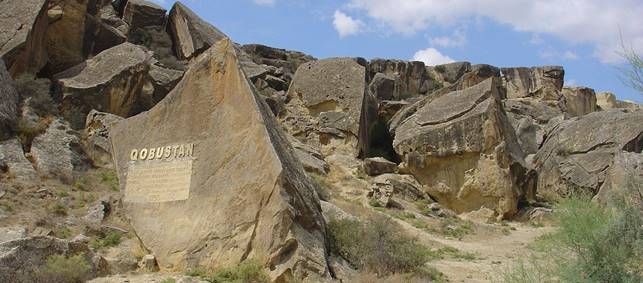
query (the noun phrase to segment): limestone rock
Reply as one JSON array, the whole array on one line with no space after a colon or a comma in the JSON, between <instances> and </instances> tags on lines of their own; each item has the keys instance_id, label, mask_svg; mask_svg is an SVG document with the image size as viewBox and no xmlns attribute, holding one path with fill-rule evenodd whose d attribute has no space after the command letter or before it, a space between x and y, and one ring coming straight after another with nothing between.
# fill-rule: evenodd
<instances>
[{"instance_id":1,"label":"limestone rock","mask_svg":"<svg viewBox=\"0 0 643 283\"><path fill-rule=\"evenodd\" d=\"M178 85L167 97L149 111L122 121L112 128L111 137L116 167L124 194L123 205L134 229L146 248L154 254L161 270L184 270L198 266L213 268L234 265L245 259L256 258L267 268L272 280L285 280L292 277L309 279L328 276L324 235L325 225L313 185L306 176L284 134L241 71L232 43L226 38L195 59L192 66ZM160 172L166 166L178 166L188 171L173 172L168 178L181 181L180 185L172 187L173 193L166 194L163 180L147 186L140 172L146 168ZM155 154L147 157L148 149L159 148Z\"/></svg>"},{"instance_id":2,"label":"limestone rock","mask_svg":"<svg viewBox=\"0 0 643 283\"><path fill-rule=\"evenodd\" d=\"M399 126L395 132L394 148L404 163L400 165L410 171L436 200L459 213L476 210L484 206L494 210L502 217L507 217L516 212L518 202L525 194L528 188L523 154L500 103L500 79L492 78L466 90L453 92L427 101Z\"/></svg>"},{"instance_id":3,"label":"limestone rock","mask_svg":"<svg viewBox=\"0 0 643 283\"><path fill-rule=\"evenodd\" d=\"M0 165L6 166L6 170L8 171L9 175L14 177L19 180L33 180L37 178L37 174L29 160L25 156L21 143L16 138L4 141L0 141Z\"/></svg>"},{"instance_id":4,"label":"limestone rock","mask_svg":"<svg viewBox=\"0 0 643 283\"><path fill-rule=\"evenodd\" d=\"M104 267L101 261L94 259L94 253L83 243L68 241L46 236L36 236L34 237L24 238L2 243L0 243L0 282L36 282L34 276L37 269L45 264L49 256L57 254L67 256L71 256L84 253L84 257L90 265L91 269L90 273L93 277L104 273Z\"/></svg>"},{"instance_id":5,"label":"limestone rock","mask_svg":"<svg viewBox=\"0 0 643 283\"><path fill-rule=\"evenodd\" d=\"M130 26L130 34L138 29L149 27L164 27L165 25L166 10L160 6L152 2L144 0L128 0L123 13L123 20Z\"/></svg>"},{"instance_id":6,"label":"limestone rock","mask_svg":"<svg viewBox=\"0 0 643 283\"><path fill-rule=\"evenodd\" d=\"M67 183L72 183L74 179L74 167L82 165L82 158L79 152L80 146L79 139L66 122L58 118L55 118L44 133L38 136L33 140L30 152L34 162L34 166L41 177L47 177L58 178Z\"/></svg>"},{"instance_id":7,"label":"limestone rock","mask_svg":"<svg viewBox=\"0 0 643 283\"><path fill-rule=\"evenodd\" d=\"M396 83L396 89L393 96L397 99L414 95L423 94L427 93L428 90L436 87L434 85L428 86L424 84L431 84L424 63L416 61L411 62L398 60L374 59L368 65L368 74L369 78L374 78L377 73L382 73L395 79Z\"/></svg>"},{"instance_id":8,"label":"limestone rock","mask_svg":"<svg viewBox=\"0 0 643 283\"><path fill-rule=\"evenodd\" d=\"M502 68L501 70L504 76L507 92L507 98L516 98L533 97L542 100L558 100L564 83L564 71L562 67L558 66L545 66L539 67L526 68L522 67L508 68Z\"/></svg>"},{"instance_id":9,"label":"limestone rock","mask_svg":"<svg viewBox=\"0 0 643 283\"><path fill-rule=\"evenodd\" d=\"M172 8L169 15L169 30L174 42L175 52L179 59L189 59L201 53L220 40L227 37L226 35L202 19L186 6L177 1Z\"/></svg>"},{"instance_id":10,"label":"limestone rock","mask_svg":"<svg viewBox=\"0 0 643 283\"><path fill-rule=\"evenodd\" d=\"M13 129L16 123L19 94L16 90L10 74L8 73L2 60L0 60L0 140L7 138L11 135Z\"/></svg>"},{"instance_id":11,"label":"limestone rock","mask_svg":"<svg viewBox=\"0 0 643 283\"><path fill-rule=\"evenodd\" d=\"M596 96L594 90L590 88L583 87L579 87L569 88L563 88L562 94L565 100L564 104L566 112L570 114L570 116L575 117L584 115L593 112L597 110L596 100Z\"/></svg>"},{"instance_id":12,"label":"limestone rock","mask_svg":"<svg viewBox=\"0 0 643 283\"><path fill-rule=\"evenodd\" d=\"M0 244L11 241L27 237L27 231L25 227L17 226L13 227L0 227Z\"/></svg>"},{"instance_id":13,"label":"limestone rock","mask_svg":"<svg viewBox=\"0 0 643 283\"><path fill-rule=\"evenodd\" d=\"M617 100L615 94L608 92L597 93L596 96L597 101L596 103L602 110L606 110L618 108L636 110L643 109L641 105L631 102L627 101L623 101Z\"/></svg>"},{"instance_id":14,"label":"limestone rock","mask_svg":"<svg viewBox=\"0 0 643 283\"><path fill-rule=\"evenodd\" d=\"M114 28L124 35L127 35L129 32L129 25L120 17L120 13L114 8L114 5L106 5L101 8L98 15L102 23L106 25L110 26ZM124 4L123 7L124 9Z\"/></svg>"},{"instance_id":15,"label":"limestone rock","mask_svg":"<svg viewBox=\"0 0 643 283\"><path fill-rule=\"evenodd\" d=\"M575 192L582 192L596 194L605 180L607 171L614 159L614 155L623 151L640 153L643 148L643 112L626 113L621 110L610 110L591 113L575 119L562 121L551 126L551 129L547 131L543 145L535 156L534 163L538 172L538 194L545 196L552 195L567 196Z\"/></svg>"},{"instance_id":16,"label":"limestone rock","mask_svg":"<svg viewBox=\"0 0 643 283\"><path fill-rule=\"evenodd\" d=\"M304 63L296 72L288 94L291 100L287 106L289 114L286 118L286 126L294 136L300 136L299 129L304 129L304 135L318 135L320 130L324 128L338 130L350 136L353 140L357 140L358 148L357 152L364 154L368 152L369 136L370 125L376 118L377 113L376 102L370 94L366 93L365 68L352 59L348 58L335 58Z\"/></svg>"},{"instance_id":17,"label":"limestone rock","mask_svg":"<svg viewBox=\"0 0 643 283\"><path fill-rule=\"evenodd\" d=\"M370 186L370 190L367 195L370 199L369 203L373 206L378 207L386 207L388 208L396 206L396 202L392 199L395 193L394 187L388 183L375 183Z\"/></svg>"},{"instance_id":18,"label":"limestone rock","mask_svg":"<svg viewBox=\"0 0 643 283\"><path fill-rule=\"evenodd\" d=\"M468 62L455 62L451 63L445 64L435 66L436 72L437 70L441 74L445 81L450 83L454 83L462 77L467 72L471 71L471 64Z\"/></svg>"},{"instance_id":19,"label":"limestone rock","mask_svg":"<svg viewBox=\"0 0 643 283\"><path fill-rule=\"evenodd\" d=\"M643 182L643 154L632 152L620 152L615 155L613 163L607 171L605 180L595 198L600 203L609 204L617 207L621 205L625 202L637 206L643 209Z\"/></svg>"},{"instance_id":20,"label":"limestone rock","mask_svg":"<svg viewBox=\"0 0 643 283\"><path fill-rule=\"evenodd\" d=\"M289 139L297 157L303 166L306 172L315 173L321 175L325 175L329 172L330 168L324 159L324 158L318 150L300 142L293 137L289 137Z\"/></svg>"},{"instance_id":21,"label":"limestone rock","mask_svg":"<svg viewBox=\"0 0 643 283\"><path fill-rule=\"evenodd\" d=\"M402 109L407 106L409 106L409 102L403 101L392 101L386 100L384 101L380 101L378 111L378 118L386 123L387 123Z\"/></svg>"},{"instance_id":22,"label":"limestone rock","mask_svg":"<svg viewBox=\"0 0 643 283\"><path fill-rule=\"evenodd\" d=\"M323 215L324 218L327 223L333 220L359 220L358 218L346 212L334 204L329 202L324 201L320 201L322 211Z\"/></svg>"},{"instance_id":23,"label":"limestone rock","mask_svg":"<svg viewBox=\"0 0 643 283\"><path fill-rule=\"evenodd\" d=\"M62 94L63 104L63 112L76 130L84 126L86 115L93 109L98 111L111 113L125 118L130 112L142 89L149 67L150 54L140 47L127 42L107 50L87 61L55 76L58 90Z\"/></svg>"},{"instance_id":24,"label":"limestone rock","mask_svg":"<svg viewBox=\"0 0 643 283\"><path fill-rule=\"evenodd\" d=\"M251 60L260 65L264 65L277 68L277 70L281 70L281 74L276 74L280 72L273 72L273 73L284 80L289 84L290 84L292 78L292 74L295 73L302 64L317 60L313 57L300 52L276 48L258 44L250 44L242 46L242 50L249 55Z\"/></svg>"},{"instance_id":25,"label":"limestone rock","mask_svg":"<svg viewBox=\"0 0 643 283\"><path fill-rule=\"evenodd\" d=\"M184 73L183 71L166 68L157 63L158 64L151 64L148 76L149 91L145 85L137 102L137 109L133 112L139 113L150 109L164 98L176 85L180 80Z\"/></svg>"},{"instance_id":26,"label":"limestone rock","mask_svg":"<svg viewBox=\"0 0 643 283\"><path fill-rule=\"evenodd\" d=\"M93 54L97 54L108 49L123 43L127 41L127 36L122 32L116 28L111 26L104 23L100 23L100 29L95 40L93 50Z\"/></svg>"},{"instance_id":27,"label":"limestone rock","mask_svg":"<svg viewBox=\"0 0 643 283\"><path fill-rule=\"evenodd\" d=\"M371 93L379 100L388 100L392 99L395 91L395 79L391 77L381 73L377 73L374 77L369 86Z\"/></svg>"},{"instance_id":28,"label":"limestone rock","mask_svg":"<svg viewBox=\"0 0 643 283\"><path fill-rule=\"evenodd\" d=\"M372 158L368 158L364 159L363 169L366 174L370 176L374 176L383 174L388 173L394 173L397 168L397 164L386 159L381 157L376 157Z\"/></svg>"},{"instance_id":29,"label":"limestone rock","mask_svg":"<svg viewBox=\"0 0 643 283\"><path fill-rule=\"evenodd\" d=\"M535 154L538 150L544 139L545 131L549 122L556 117L563 117L564 114L558 101L543 101L531 98L517 98L515 99L508 99L503 101L505 110L518 139L518 141L523 151L527 154Z\"/></svg>"},{"instance_id":30,"label":"limestone rock","mask_svg":"<svg viewBox=\"0 0 643 283\"><path fill-rule=\"evenodd\" d=\"M23 73L29 73L36 74L47 62L46 34L48 25L47 10L47 0L33 0L11 1L0 1L0 56L5 62L7 68L14 78Z\"/></svg>"},{"instance_id":31,"label":"limestone rock","mask_svg":"<svg viewBox=\"0 0 643 283\"><path fill-rule=\"evenodd\" d=\"M62 10L62 16L57 20L50 23L47 30L46 39L48 58L48 63L46 67L46 73L53 74L63 71L84 61L92 52L95 36L100 28L96 19L97 15L96 4L97 0L76 0L72 1L62 0L50 0L50 5L54 5Z\"/></svg>"},{"instance_id":32,"label":"limestone rock","mask_svg":"<svg viewBox=\"0 0 643 283\"><path fill-rule=\"evenodd\" d=\"M144 270L147 271L152 272L156 270L157 268L156 260L154 256L154 255L149 254L144 256L143 257L139 263L139 267Z\"/></svg>"}]
</instances>

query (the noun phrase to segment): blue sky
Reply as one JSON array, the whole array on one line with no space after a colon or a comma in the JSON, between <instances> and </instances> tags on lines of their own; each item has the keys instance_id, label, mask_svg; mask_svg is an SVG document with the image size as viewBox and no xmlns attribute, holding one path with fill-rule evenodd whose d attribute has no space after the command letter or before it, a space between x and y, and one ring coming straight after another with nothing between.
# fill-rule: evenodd
<instances>
[{"instance_id":1,"label":"blue sky","mask_svg":"<svg viewBox=\"0 0 643 283\"><path fill-rule=\"evenodd\" d=\"M643 0L620 0L610 1L588 0L346 0L185 0L184 4L239 43L259 43L275 47L301 51L319 58L350 56L358 56L366 58L389 58L424 61L431 65L455 60L490 64L501 67L520 66L563 65L566 71L566 84L591 87L598 91L613 91L618 98L643 102L643 96L623 85L619 78L618 67L624 64L617 52L621 49L621 33L625 44L641 55L643 50ZM169 10L174 0L154 0Z\"/></svg>"}]
</instances>

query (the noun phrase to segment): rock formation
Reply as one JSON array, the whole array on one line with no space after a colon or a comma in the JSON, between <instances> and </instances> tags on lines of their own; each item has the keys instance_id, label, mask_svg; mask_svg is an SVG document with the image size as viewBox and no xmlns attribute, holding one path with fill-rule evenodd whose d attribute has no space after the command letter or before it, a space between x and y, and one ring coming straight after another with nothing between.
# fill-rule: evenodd
<instances>
[{"instance_id":1,"label":"rock formation","mask_svg":"<svg viewBox=\"0 0 643 283\"><path fill-rule=\"evenodd\" d=\"M5 62L7 68L13 77L23 73L35 73L45 66L47 62L46 33L48 25L47 8L46 4L48 0L25 0L23 1L4 1L0 2L0 41L0 56Z\"/></svg>"},{"instance_id":2,"label":"rock formation","mask_svg":"<svg viewBox=\"0 0 643 283\"><path fill-rule=\"evenodd\" d=\"M180 2L176 2L170 11L169 20L169 29L175 44L175 52L180 59L189 59L199 54L207 49L215 43L227 36L211 25L203 20L188 8Z\"/></svg>"},{"instance_id":3,"label":"rock formation","mask_svg":"<svg viewBox=\"0 0 643 283\"><path fill-rule=\"evenodd\" d=\"M589 88L583 87L577 87L573 88L563 88L562 94L564 98L565 112L573 117L582 116L588 114L597 110L596 100L596 96L594 90Z\"/></svg>"},{"instance_id":4,"label":"rock formation","mask_svg":"<svg viewBox=\"0 0 643 283\"><path fill-rule=\"evenodd\" d=\"M255 258L268 268L271 278L278 281L290 278L318 278L328 276L324 235L325 227L318 199L311 184L287 141L267 107L260 99L241 71L235 50L229 40L222 40L196 59L183 79L165 99L149 111L116 124L112 129L111 138L114 150L114 158L124 196L124 204L136 232L145 246L153 252L162 270L182 270L197 266L213 268L236 264L246 259ZM157 178L171 178L176 185L171 194L158 190L158 179L145 177L146 170L161 170L168 166L180 166L188 171Z\"/></svg>"},{"instance_id":5,"label":"rock formation","mask_svg":"<svg viewBox=\"0 0 643 283\"><path fill-rule=\"evenodd\" d=\"M0 140L2 140L9 137L12 130L15 126L17 118L17 111L19 99L19 95L14 86L14 84L10 76L5 67L4 62L0 59Z\"/></svg>"}]
</instances>

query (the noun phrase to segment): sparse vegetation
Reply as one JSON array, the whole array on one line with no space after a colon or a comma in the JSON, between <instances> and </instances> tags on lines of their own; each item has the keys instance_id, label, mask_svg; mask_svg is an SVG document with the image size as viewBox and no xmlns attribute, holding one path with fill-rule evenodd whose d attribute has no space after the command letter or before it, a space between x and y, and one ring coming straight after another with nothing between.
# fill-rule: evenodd
<instances>
[{"instance_id":1,"label":"sparse vegetation","mask_svg":"<svg viewBox=\"0 0 643 283\"><path fill-rule=\"evenodd\" d=\"M331 252L339 255L358 268L375 273L380 276L385 276L393 274L414 273L419 274L426 271L425 265L429 259L430 251L414 239L403 233L400 228L393 221L381 216L373 216L369 219L362 222L354 220L332 220L328 225L328 232L330 240Z\"/></svg>"},{"instance_id":2,"label":"sparse vegetation","mask_svg":"<svg viewBox=\"0 0 643 283\"><path fill-rule=\"evenodd\" d=\"M376 208L380 208L383 207L383 204L378 200L374 198L370 198L372 199L369 199L369 205Z\"/></svg>"},{"instance_id":3,"label":"sparse vegetation","mask_svg":"<svg viewBox=\"0 0 643 283\"><path fill-rule=\"evenodd\" d=\"M623 83L629 87L643 95L643 59L635 51L632 47L627 47L623 41L622 43L622 50L620 54L628 63L626 67L620 68L621 75L620 77Z\"/></svg>"},{"instance_id":4,"label":"sparse vegetation","mask_svg":"<svg viewBox=\"0 0 643 283\"><path fill-rule=\"evenodd\" d=\"M561 201L557 206L555 212L555 219L558 226L557 230L540 238L534 246L535 250L544 254L546 258L535 259L528 263L521 262L511 271L503 275L504 282L549 282L554 280L564 282L641 282L643 278L643 219L637 206L629 205L613 208L603 207L593 201L588 197L575 196Z\"/></svg>"},{"instance_id":5,"label":"sparse vegetation","mask_svg":"<svg viewBox=\"0 0 643 283\"><path fill-rule=\"evenodd\" d=\"M61 216L66 216L67 214L67 207L62 204L58 203L56 203L50 207L51 212L56 215Z\"/></svg>"},{"instance_id":6,"label":"sparse vegetation","mask_svg":"<svg viewBox=\"0 0 643 283\"><path fill-rule=\"evenodd\" d=\"M310 179L313 181L313 184L318 195L320 199L325 201L329 201L331 197L331 190L333 190L333 185L329 183L326 179L326 177L318 175L319 174L309 174Z\"/></svg>"},{"instance_id":7,"label":"sparse vegetation","mask_svg":"<svg viewBox=\"0 0 643 283\"><path fill-rule=\"evenodd\" d=\"M233 267L231 267L218 269L213 272L208 272L204 267L196 267L187 272L186 275L201 278L209 282L216 283L265 283L270 282L270 279L258 261L254 260L247 260Z\"/></svg>"},{"instance_id":8,"label":"sparse vegetation","mask_svg":"<svg viewBox=\"0 0 643 283\"><path fill-rule=\"evenodd\" d=\"M176 280L173 278L172 278L169 277L164 279L160 282L163 283L176 283Z\"/></svg>"},{"instance_id":9,"label":"sparse vegetation","mask_svg":"<svg viewBox=\"0 0 643 283\"><path fill-rule=\"evenodd\" d=\"M102 182L108 186L112 191L118 191L119 189L119 185L118 176L117 176L115 171L111 170L108 171L104 171L100 173Z\"/></svg>"},{"instance_id":10,"label":"sparse vegetation","mask_svg":"<svg viewBox=\"0 0 643 283\"><path fill-rule=\"evenodd\" d=\"M91 267L85 258L84 254L78 254L70 257L66 257L63 255L53 255L48 258L46 265L45 265L34 272L35 282L67 283L79 283L84 282L91 276Z\"/></svg>"}]
</instances>

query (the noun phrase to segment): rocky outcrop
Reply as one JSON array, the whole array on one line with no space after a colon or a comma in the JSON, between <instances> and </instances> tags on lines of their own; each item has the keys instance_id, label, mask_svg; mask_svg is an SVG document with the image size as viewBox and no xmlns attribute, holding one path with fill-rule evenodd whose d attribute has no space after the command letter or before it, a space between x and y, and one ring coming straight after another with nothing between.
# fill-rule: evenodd
<instances>
[{"instance_id":1,"label":"rocky outcrop","mask_svg":"<svg viewBox=\"0 0 643 283\"><path fill-rule=\"evenodd\" d=\"M81 144L86 155L95 167L106 168L113 168L111 144L109 141L109 134L111 125L122 120L123 118L112 114L100 112L92 110L87 117L85 127L81 139Z\"/></svg>"},{"instance_id":2,"label":"rocky outcrop","mask_svg":"<svg viewBox=\"0 0 643 283\"><path fill-rule=\"evenodd\" d=\"M409 62L409 61L378 59L373 59L368 65L368 78L375 78L378 72L395 79L395 90L392 96L396 99L407 98L414 95L425 94L432 90L439 88L440 86L435 79L428 74L424 63L416 61Z\"/></svg>"},{"instance_id":3,"label":"rocky outcrop","mask_svg":"<svg viewBox=\"0 0 643 283\"><path fill-rule=\"evenodd\" d=\"M226 35L208 23L203 20L182 3L176 2L172 8L169 15L169 30L174 42L175 52L179 59L189 59L201 53L220 40L227 37Z\"/></svg>"},{"instance_id":4,"label":"rocky outcrop","mask_svg":"<svg viewBox=\"0 0 643 283\"><path fill-rule=\"evenodd\" d=\"M518 98L516 99L510 99L503 101L505 110L523 151L527 154L535 154L538 150L544 139L545 131L549 122L553 119L558 117L562 119L565 115L561 109L559 101L542 101L531 98Z\"/></svg>"},{"instance_id":5,"label":"rocky outcrop","mask_svg":"<svg viewBox=\"0 0 643 283\"><path fill-rule=\"evenodd\" d=\"M561 96L560 92L562 89L564 81L564 71L562 67L558 66L545 66L541 67L536 67L526 68L522 67L510 68L501 68L503 74L507 91L507 99L531 97L541 100L558 100Z\"/></svg>"},{"instance_id":6,"label":"rocky outcrop","mask_svg":"<svg viewBox=\"0 0 643 283\"><path fill-rule=\"evenodd\" d=\"M441 74L442 78L447 82L452 84L459 80L464 74L471 71L471 64L468 62L454 62L452 63L444 64L440 65L436 65L434 68L437 72Z\"/></svg>"},{"instance_id":7,"label":"rocky outcrop","mask_svg":"<svg viewBox=\"0 0 643 283\"><path fill-rule=\"evenodd\" d=\"M166 19L166 10L160 6L152 2L144 0L128 0L124 8L123 19L129 26L130 35L137 30L149 27L164 27Z\"/></svg>"},{"instance_id":8,"label":"rocky outcrop","mask_svg":"<svg viewBox=\"0 0 643 283\"><path fill-rule=\"evenodd\" d=\"M33 180L38 177L30 161L26 158L19 140L14 138L0 142L0 173L9 175L19 180Z\"/></svg>"},{"instance_id":9,"label":"rocky outcrop","mask_svg":"<svg viewBox=\"0 0 643 283\"><path fill-rule=\"evenodd\" d=\"M643 210L643 187L640 185L643 184L643 154L634 152L621 152L614 155L614 160L609 169L607 170L605 180L595 198L599 203L608 204L617 207L622 206L624 202L634 206L638 206Z\"/></svg>"},{"instance_id":10,"label":"rocky outcrop","mask_svg":"<svg viewBox=\"0 0 643 283\"><path fill-rule=\"evenodd\" d=\"M114 159L124 195L123 205L139 238L154 255L161 270L185 270L199 265L210 269L237 264L241 261L254 258L267 268L272 279L281 282L295 278L313 280L329 275L326 261L325 226L317 196L280 127L241 71L236 53L230 40L221 41L196 59L182 80L170 94L152 109L116 124L111 131ZM153 178L146 178L146 173L166 175L162 169L169 166L181 167L179 171L164 177L172 179L175 185L167 188Z\"/></svg>"},{"instance_id":11,"label":"rocky outcrop","mask_svg":"<svg viewBox=\"0 0 643 283\"><path fill-rule=\"evenodd\" d=\"M82 62L92 53L95 37L98 33L100 27L97 18L97 0L79 0L75 1L57 0L50 0L49 4L51 8L50 11L56 9L60 11L60 16L50 22L46 35L46 41L48 57L48 62L45 70L47 74L56 74Z\"/></svg>"},{"instance_id":12,"label":"rocky outcrop","mask_svg":"<svg viewBox=\"0 0 643 283\"><path fill-rule=\"evenodd\" d=\"M397 164L386 159L381 157L375 157L373 158L368 158L364 159L363 169L366 174L370 176L375 176L387 173L394 173L397 168Z\"/></svg>"},{"instance_id":13,"label":"rocky outcrop","mask_svg":"<svg viewBox=\"0 0 643 283\"><path fill-rule=\"evenodd\" d=\"M564 98L564 104L565 112L569 114L572 117L582 116L597 110L596 100L597 101L595 93L593 89L584 87L579 87L569 88L565 87L567 88L563 88L562 94Z\"/></svg>"},{"instance_id":14,"label":"rocky outcrop","mask_svg":"<svg viewBox=\"0 0 643 283\"><path fill-rule=\"evenodd\" d=\"M94 254L85 243L64 240L50 237L40 236L24 238L11 241L0 243L0 282L40 282L43 280L65 280L60 278L46 278L38 277L37 270L46 264L48 258L53 255L62 255L67 257L81 254L90 267L90 275L95 276L100 275L105 273L104 264L99 258L94 257Z\"/></svg>"},{"instance_id":15,"label":"rocky outcrop","mask_svg":"<svg viewBox=\"0 0 643 283\"><path fill-rule=\"evenodd\" d=\"M152 97L151 106L155 105L163 99L177 84L183 76L184 72L179 70L175 70L161 66L158 64L152 64L149 71L149 79L152 84L154 91Z\"/></svg>"},{"instance_id":16,"label":"rocky outcrop","mask_svg":"<svg viewBox=\"0 0 643 283\"><path fill-rule=\"evenodd\" d=\"M626 113L621 110L612 110L591 113L575 119L562 121L554 125L548 130L543 144L533 160L538 172L538 194L547 198L564 197L576 192L596 194L605 180L607 172L614 159L614 155L623 151L640 153L643 148L643 112Z\"/></svg>"},{"instance_id":17,"label":"rocky outcrop","mask_svg":"<svg viewBox=\"0 0 643 283\"><path fill-rule=\"evenodd\" d=\"M98 111L111 113L125 118L130 112L142 89L149 67L150 54L140 47L129 43L124 43L105 51L93 58L70 69L56 75L57 91L62 95L63 105L63 113L68 120L72 121L72 127L79 130L84 126L86 115L93 109Z\"/></svg>"},{"instance_id":18,"label":"rocky outcrop","mask_svg":"<svg viewBox=\"0 0 643 283\"><path fill-rule=\"evenodd\" d=\"M373 179L374 186L391 186L394 196L394 197L398 197L409 201L430 200L429 196L424 190L421 184L417 181L415 177L411 175L389 174L383 174L378 176Z\"/></svg>"},{"instance_id":19,"label":"rocky outcrop","mask_svg":"<svg viewBox=\"0 0 643 283\"><path fill-rule=\"evenodd\" d=\"M596 102L597 106L601 108L602 110L606 110L618 108L626 109L635 110L643 109L640 105L633 102L617 100L615 94L608 92L604 92L596 94Z\"/></svg>"},{"instance_id":20,"label":"rocky outcrop","mask_svg":"<svg viewBox=\"0 0 643 283\"><path fill-rule=\"evenodd\" d=\"M11 135L16 123L19 95L14 86L14 84L10 75L5 68L4 62L0 59L0 141L7 138Z\"/></svg>"},{"instance_id":21,"label":"rocky outcrop","mask_svg":"<svg viewBox=\"0 0 643 283\"><path fill-rule=\"evenodd\" d=\"M242 49L250 58L256 64L268 66L275 68L275 69L271 71L272 75L282 78L289 85L293 75L302 64L317 60L313 57L300 52L276 48L258 44L249 44L242 46Z\"/></svg>"},{"instance_id":22,"label":"rocky outcrop","mask_svg":"<svg viewBox=\"0 0 643 283\"><path fill-rule=\"evenodd\" d=\"M315 144L330 144L329 138L324 137L322 132L331 133L330 135L349 141L354 152L365 154L368 150L371 123L376 119L377 111L375 99L366 92L365 68L352 59L348 58L336 58L310 62L301 65L296 73L288 93L291 100L286 106L287 114L282 119L286 127L292 135L299 138Z\"/></svg>"},{"instance_id":23,"label":"rocky outcrop","mask_svg":"<svg viewBox=\"0 0 643 283\"><path fill-rule=\"evenodd\" d=\"M306 172L309 172L321 175L325 175L329 172L330 168L322 155L319 150L308 145L302 143L293 137L289 136L289 141L291 144L297 157L303 166Z\"/></svg>"},{"instance_id":24,"label":"rocky outcrop","mask_svg":"<svg viewBox=\"0 0 643 283\"><path fill-rule=\"evenodd\" d=\"M393 145L403 162L400 166L400 171L407 171L414 175L427 189L428 193L439 202L458 212L466 212L476 210L484 206L494 210L501 217L510 216L517 211L518 202L530 188L522 153L510 124L501 105L500 81L495 77L465 90L453 92L436 98L428 97L423 105L419 105L416 112L402 122L396 130Z\"/></svg>"},{"instance_id":25,"label":"rocky outcrop","mask_svg":"<svg viewBox=\"0 0 643 283\"><path fill-rule=\"evenodd\" d=\"M396 83L395 79L382 73L377 73L372 80L369 86L371 93L379 100L391 100L395 93L395 89Z\"/></svg>"},{"instance_id":26,"label":"rocky outcrop","mask_svg":"<svg viewBox=\"0 0 643 283\"><path fill-rule=\"evenodd\" d=\"M0 56L5 62L7 68L14 78L23 73L29 73L36 74L47 62L46 34L48 25L47 8L48 0L25 0L23 1L4 1L0 2Z\"/></svg>"},{"instance_id":27,"label":"rocky outcrop","mask_svg":"<svg viewBox=\"0 0 643 283\"><path fill-rule=\"evenodd\" d=\"M45 132L33 139L30 153L33 159L34 166L41 177L57 178L68 184L72 183L74 179L74 168L81 166L82 158L79 139L66 122L60 119L56 118L51 123Z\"/></svg>"}]
</instances>

